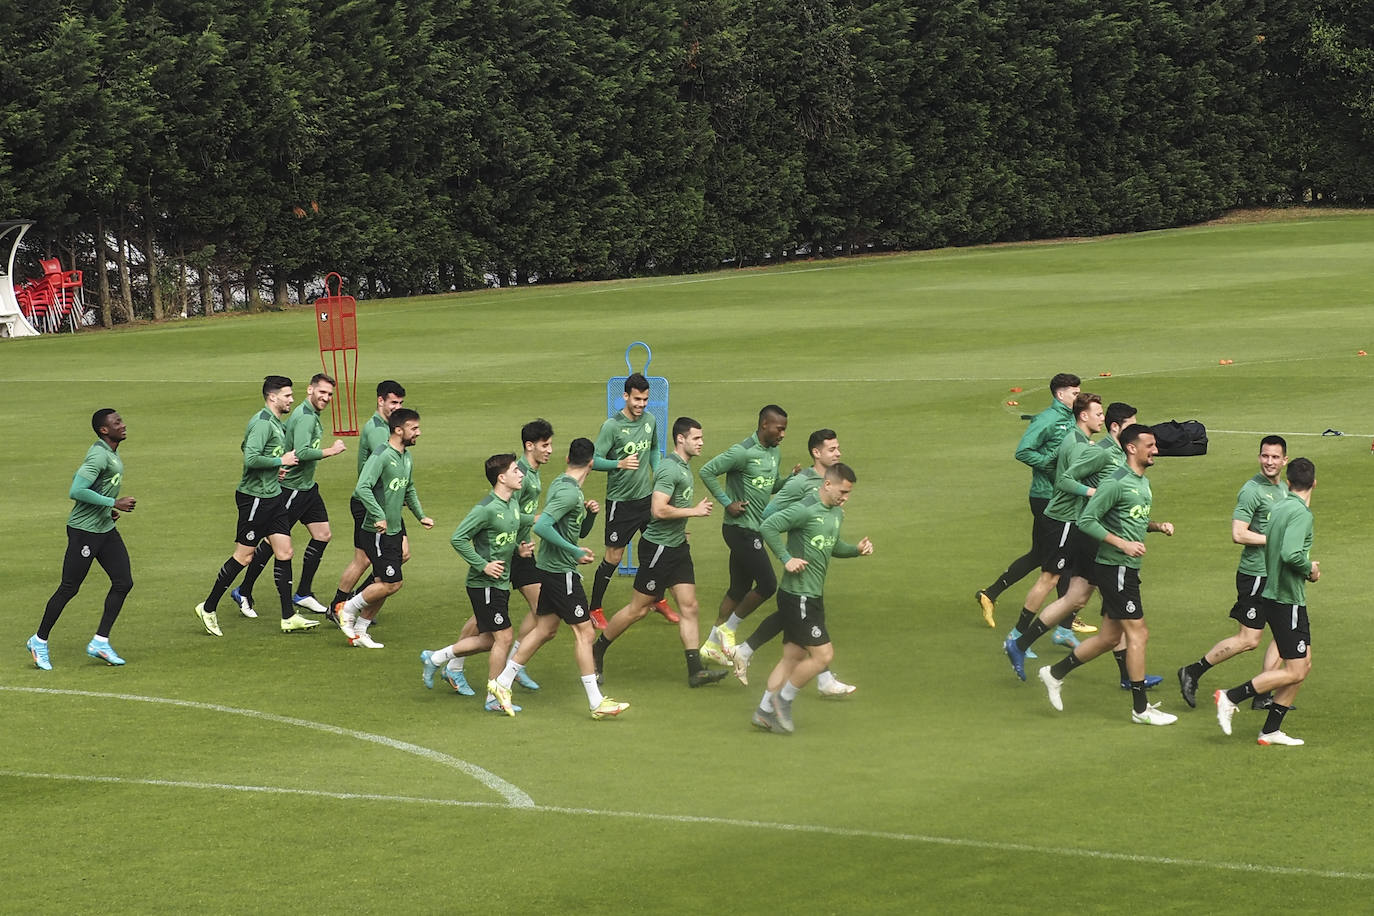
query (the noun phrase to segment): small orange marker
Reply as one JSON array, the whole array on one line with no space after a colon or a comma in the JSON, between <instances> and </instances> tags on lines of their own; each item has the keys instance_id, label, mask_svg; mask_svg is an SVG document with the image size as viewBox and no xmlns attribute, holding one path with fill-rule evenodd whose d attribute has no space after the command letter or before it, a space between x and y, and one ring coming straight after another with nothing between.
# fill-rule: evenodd
<instances>
[{"instance_id":1,"label":"small orange marker","mask_svg":"<svg viewBox=\"0 0 1374 916\"><path fill-rule=\"evenodd\" d=\"M1100 372L1098 377L1111 377L1112 373L1110 372Z\"/></svg>"},{"instance_id":2,"label":"small orange marker","mask_svg":"<svg viewBox=\"0 0 1374 916\"><path fill-rule=\"evenodd\" d=\"M1364 350L1360 350L1356 352L1358 356L1366 356L1368 355L1366 351Z\"/></svg>"},{"instance_id":3,"label":"small orange marker","mask_svg":"<svg viewBox=\"0 0 1374 916\"><path fill-rule=\"evenodd\" d=\"M1019 406L1019 402L1014 400L1009 400L1006 402L1007 406Z\"/></svg>"},{"instance_id":4,"label":"small orange marker","mask_svg":"<svg viewBox=\"0 0 1374 916\"><path fill-rule=\"evenodd\" d=\"M1024 389L1021 387L1013 387L1009 389L1011 393L1021 393ZM1363 355L1363 351L1361 351L1361 355Z\"/></svg>"}]
</instances>

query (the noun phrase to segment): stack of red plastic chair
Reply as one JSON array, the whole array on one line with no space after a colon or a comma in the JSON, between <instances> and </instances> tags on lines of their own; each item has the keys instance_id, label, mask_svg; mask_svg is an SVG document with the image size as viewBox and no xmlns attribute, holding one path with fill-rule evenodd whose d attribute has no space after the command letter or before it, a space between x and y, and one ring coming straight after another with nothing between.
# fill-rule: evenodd
<instances>
[{"instance_id":1,"label":"stack of red plastic chair","mask_svg":"<svg viewBox=\"0 0 1374 916\"><path fill-rule=\"evenodd\" d=\"M75 330L78 312L81 306L82 274L80 270L63 271L59 260L54 258L40 260L45 273L42 277L26 281L14 290L20 309L32 325L39 330L51 332L60 330L64 324Z\"/></svg>"}]
</instances>

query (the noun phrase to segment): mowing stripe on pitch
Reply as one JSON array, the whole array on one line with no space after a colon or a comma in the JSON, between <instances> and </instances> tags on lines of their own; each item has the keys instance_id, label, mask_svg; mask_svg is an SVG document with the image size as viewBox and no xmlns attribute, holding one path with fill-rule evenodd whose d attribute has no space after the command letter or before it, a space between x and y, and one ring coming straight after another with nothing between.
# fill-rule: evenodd
<instances>
[{"instance_id":1,"label":"mowing stripe on pitch","mask_svg":"<svg viewBox=\"0 0 1374 916\"><path fill-rule=\"evenodd\" d=\"M1373 881L1372 873L1234 862L1222 862L1115 852L1071 847L1063 848L887 831L797 824L711 816L673 815L531 804L521 808L528 812L733 827L791 833L802 833L960 847L991 851L1075 857L1132 864L1159 865L1251 874ZM0 777L106 784L112 784L299 796L348 801L370 801L450 807L509 809L505 804L368 793L348 793L280 787L185 781L0 770Z\"/></svg>"},{"instance_id":2,"label":"mowing stripe on pitch","mask_svg":"<svg viewBox=\"0 0 1374 916\"><path fill-rule=\"evenodd\" d=\"M231 714L287 725L315 730L377 744L420 757L464 772L504 798L509 807L534 807L534 800L519 788L481 767L439 751L380 735L303 719L248 709L195 701L115 693L59 689L6 686L0 685L0 690L44 695L67 696L122 700L159 704Z\"/></svg>"}]
</instances>

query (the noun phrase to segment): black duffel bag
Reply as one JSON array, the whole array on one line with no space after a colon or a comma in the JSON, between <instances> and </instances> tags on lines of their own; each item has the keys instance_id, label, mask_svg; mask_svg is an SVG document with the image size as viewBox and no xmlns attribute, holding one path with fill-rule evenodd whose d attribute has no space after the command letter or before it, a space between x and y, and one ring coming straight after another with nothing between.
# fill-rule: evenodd
<instances>
[{"instance_id":1,"label":"black duffel bag","mask_svg":"<svg viewBox=\"0 0 1374 916\"><path fill-rule=\"evenodd\" d=\"M1208 438L1205 425L1197 420L1176 421L1172 420L1153 425L1150 429L1155 435L1159 456L1186 456L1203 455L1207 453Z\"/></svg>"}]
</instances>

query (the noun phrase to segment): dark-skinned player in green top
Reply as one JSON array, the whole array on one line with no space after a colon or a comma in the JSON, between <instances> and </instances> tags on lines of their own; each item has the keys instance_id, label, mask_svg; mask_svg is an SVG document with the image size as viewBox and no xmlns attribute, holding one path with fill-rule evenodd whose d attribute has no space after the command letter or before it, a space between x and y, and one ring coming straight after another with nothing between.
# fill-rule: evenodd
<instances>
[{"instance_id":1,"label":"dark-skinned player in green top","mask_svg":"<svg viewBox=\"0 0 1374 916\"><path fill-rule=\"evenodd\" d=\"M1134 424L1121 431L1118 441L1125 455L1125 464L1100 483L1079 516L1079 530L1099 543L1092 577L1103 598L1103 622L1099 632L1087 639L1056 665L1040 668L1039 676L1055 709L1062 711L1062 688L1065 677L1077 667L1116 647L1124 633L1127 642L1126 663L1133 708L1131 722L1162 727L1177 722L1177 717L1148 702L1145 681L1146 630L1139 573L1146 546L1144 542L1146 532L1159 532L1171 537L1175 531L1172 523L1151 521L1152 493L1146 473L1158 451L1153 432L1144 425Z\"/></svg>"},{"instance_id":2,"label":"dark-skinned player in green top","mask_svg":"<svg viewBox=\"0 0 1374 916\"><path fill-rule=\"evenodd\" d=\"M353 525L355 551L349 563L341 575L337 589L326 618L338 623L338 611L346 600L371 581L359 583L370 564L368 546L374 533L365 529L365 511L362 503L355 495L350 497L350 513L353 519ZM393 411L403 406L406 393L404 387L394 380L384 380L376 386L377 404L376 411L360 432L356 473L361 473L372 453L386 444L390 435L388 420ZM402 558L408 560L408 547L402 531Z\"/></svg>"},{"instance_id":3,"label":"dark-skinned player in green top","mask_svg":"<svg viewBox=\"0 0 1374 916\"><path fill-rule=\"evenodd\" d=\"M736 631L740 623L773 594L777 587L777 580L759 532L764 510L771 497L783 487L785 479L780 472L779 446L785 436L788 420L786 412L778 405L770 404L760 410L755 433L706 462L700 470L699 476L712 497L725 507L722 534L729 550L729 584L714 625L700 652L702 658L723 665L732 665ZM720 486L718 477L726 476L725 489Z\"/></svg>"},{"instance_id":4,"label":"dark-skinned player in green top","mask_svg":"<svg viewBox=\"0 0 1374 916\"><path fill-rule=\"evenodd\" d=\"M451 538L451 545L467 565L466 587L478 631L440 649L421 653L423 684L432 689L436 672L456 658L483 652L489 652L488 696L484 708L512 715L520 709L512 704L510 690L497 684L496 679L505 667L512 640L509 612L512 560L520 545L521 511L517 498L525 475L514 453L493 455L484 463L484 471L492 489L461 521Z\"/></svg>"},{"instance_id":5,"label":"dark-skinned player in green top","mask_svg":"<svg viewBox=\"0 0 1374 916\"><path fill-rule=\"evenodd\" d=\"M827 469L819 490L792 506L769 516L762 524L761 537L783 565L784 575L777 593L777 603L784 616L784 645L782 657L769 676L767 687L751 719L755 726L765 730L788 734L795 732L791 703L806 684L828 666L834 654L825 620L824 588L830 557L842 558L872 555L873 546L867 536L854 545L839 539L845 505L857 480L854 471L847 465L839 461Z\"/></svg>"},{"instance_id":6,"label":"dark-skinned player in green top","mask_svg":"<svg viewBox=\"0 0 1374 916\"><path fill-rule=\"evenodd\" d=\"M764 519L798 502L819 489L826 470L840 460L842 453L834 430L823 428L813 432L808 439L808 450L814 465L796 471L766 506L763 515ZM782 632L783 615L780 610L774 610L755 630L747 640L736 644L733 655L733 672L742 684L748 685L747 672L753 653ZM827 666L816 678L818 692L825 697L843 697L852 694L857 688L838 679Z\"/></svg>"},{"instance_id":7,"label":"dark-skinned player in green top","mask_svg":"<svg viewBox=\"0 0 1374 916\"><path fill-rule=\"evenodd\" d=\"M511 559L510 579L512 588L520 591L530 610L523 618L518 635L512 642L507 653L514 652L534 628L539 592L539 575L534 554L532 528L538 513L542 487L539 469L547 463L552 453L553 426L546 420L537 417L521 428L523 452L517 463L524 477L515 498L520 513L519 548ZM476 693L465 679L463 655L448 661L441 673L444 680L457 693L468 697ZM526 689L539 690L539 684L522 668L518 673L515 682ZM465 623L459 640L477 635L478 627L475 615Z\"/></svg>"},{"instance_id":8,"label":"dark-skinned player in green top","mask_svg":"<svg viewBox=\"0 0 1374 916\"><path fill-rule=\"evenodd\" d=\"M295 452L287 448L282 420L289 414L294 400L291 380L283 376L267 376L262 384L264 407L249 420L241 447L243 458L243 473L235 494L238 513L234 553L221 567L205 600L196 606L195 611L206 633L222 637L216 614L218 601L252 559L259 541L267 539L275 558L274 578L281 604L281 631L292 632L312 629L319 623L296 613L292 599L291 563L293 554L281 481L287 470L299 463Z\"/></svg>"},{"instance_id":9,"label":"dark-skinned player in green top","mask_svg":"<svg viewBox=\"0 0 1374 916\"><path fill-rule=\"evenodd\" d=\"M115 524L121 514L135 511L136 498L120 495L125 467L116 450L127 435L126 424L114 408L105 408L94 412L90 423L98 440L89 448L82 463L73 476L68 496L75 502L67 521L67 547L59 586L47 603L37 631L26 643L37 668L51 671L48 641L51 630L70 601L76 596L88 573L93 560L99 563L111 581L105 599L102 617L87 648L87 655L114 666L126 664L109 643L109 635L133 584L128 551Z\"/></svg>"},{"instance_id":10,"label":"dark-skinned player in green top","mask_svg":"<svg viewBox=\"0 0 1374 916\"><path fill-rule=\"evenodd\" d=\"M1306 742L1282 732L1282 723L1311 667L1311 632L1305 596L1306 583L1317 583L1321 574L1319 563L1310 557L1313 534L1313 516L1310 505L1315 482L1315 466L1308 458L1294 458L1287 466L1288 493L1270 510L1264 550L1266 577L1262 595L1266 620L1284 663L1281 668L1266 670L1247 682L1214 694L1219 725L1225 734L1231 734L1231 721L1238 704L1247 699L1273 691L1266 722L1256 740L1260 746L1301 746Z\"/></svg>"},{"instance_id":11,"label":"dark-skinned player in green top","mask_svg":"<svg viewBox=\"0 0 1374 916\"><path fill-rule=\"evenodd\" d=\"M282 483L289 531L298 522L304 523L310 536L293 596L293 605L312 613L324 614L328 609L313 597L313 580L324 551L332 537L327 509L315 481L316 466L320 460L340 454L346 449L346 444L338 437L330 447L323 449L323 427L319 415L332 402L336 381L326 373L317 373L311 380L307 390L307 398L291 412L284 424L287 447L295 451L299 464L288 469ZM245 616L256 616L253 606L253 587L271 555L270 544L260 541L240 586L231 590L231 596Z\"/></svg>"},{"instance_id":12,"label":"dark-skinned player in green top","mask_svg":"<svg viewBox=\"0 0 1374 916\"><path fill-rule=\"evenodd\" d=\"M659 457L659 440L655 416L646 412L650 392L648 379L640 373L632 373L624 382L623 408L604 422L595 441L596 453L592 470L607 472L606 508L604 523L605 554L595 573L591 596L593 625L604 630L606 622L602 607L606 591L630 541L652 521L650 504ZM665 602L658 602L654 607L671 622L677 622L677 616Z\"/></svg>"},{"instance_id":13,"label":"dark-skinned player in green top","mask_svg":"<svg viewBox=\"0 0 1374 916\"><path fill-rule=\"evenodd\" d=\"M509 690L518 673L543 644L556 634L560 620L568 623L574 634L574 653L593 719L603 719L620 715L629 705L602 695L597 680L592 650L596 632L589 618L590 610L577 567L595 562L595 553L578 543L593 527L600 504L585 498L581 488L592 469L595 447L591 440L581 437L570 441L565 472L552 482L548 489L545 505L532 531L542 539L535 558L541 578L536 626L511 656L496 682L499 687Z\"/></svg>"},{"instance_id":14,"label":"dark-skinned player in green top","mask_svg":"<svg viewBox=\"0 0 1374 916\"><path fill-rule=\"evenodd\" d=\"M425 529L433 528L434 521L423 512L413 480L413 464L410 449L421 435L420 416L417 411L402 407L392 411L387 421L390 433L386 445L372 453L359 477L354 494L365 506L364 529L372 532L366 550L373 569L372 581L345 603L338 613L340 628L352 646L379 650L385 646L369 637L368 629L384 602L403 587L403 508L409 508Z\"/></svg>"},{"instance_id":15,"label":"dark-skinned player in green top","mask_svg":"<svg viewBox=\"0 0 1374 916\"><path fill-rule=\"evenodd\" d=\"M626 629L645 617L666 592L671 589L680 612L678 627L685 654L689 687L698 687L718 682L728 671L711 671L703 668L697 646L700 639L694 569L686 529L689 518L709 516L713 503L706 497L695 503L694 480L689 464L692 458L700 455L704 440L700 423L688 417L679 417L674 422L672 432L674 448L659 465L655 473L651 506L652 520L639 539L638 568L631 602L613 616L592 647L598 677L602 674L605 652Z\"/></svg>"}]
</instances>

